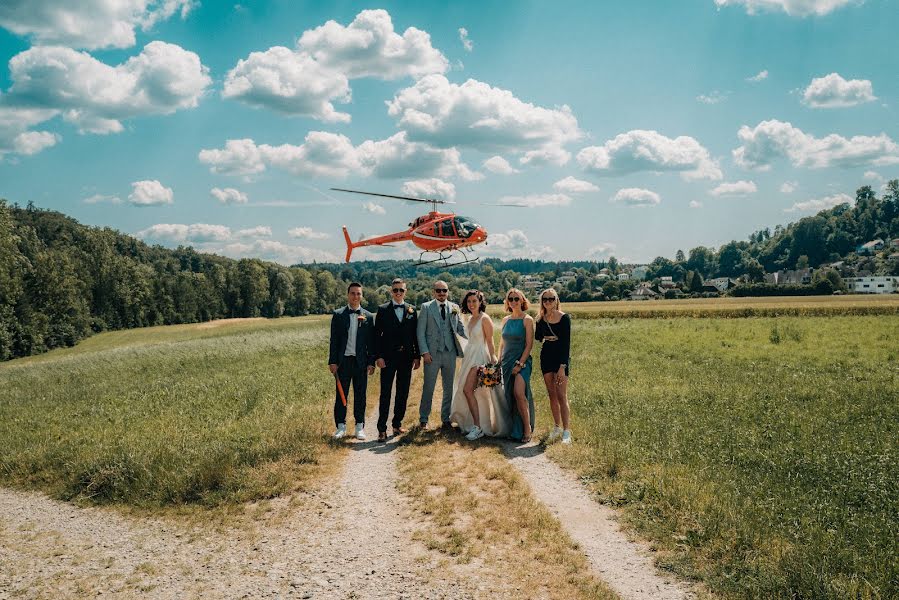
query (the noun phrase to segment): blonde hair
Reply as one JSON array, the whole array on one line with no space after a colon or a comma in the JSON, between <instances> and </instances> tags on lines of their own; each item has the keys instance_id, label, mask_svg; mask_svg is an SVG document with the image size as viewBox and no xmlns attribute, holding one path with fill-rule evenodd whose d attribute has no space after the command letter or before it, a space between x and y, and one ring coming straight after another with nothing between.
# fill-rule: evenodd
<instances>
[{"instance_id":1,"label":"blonde hair","mask_svg":"<svg viewBox=\"0 0 899 600\"><path fill-rule=\"evenodd\" d=\"M519 289L515 288L510 288L507 292L504 297L503 303L506 312L512 312L512 309L508 300L509 296L513 294L517 294L521 298L520 303L520 307L522 311L526 311L529 307L529 303L526 297Z\"/></svg>"},{"instance_id":2,"label":"blonde hair","mask_svg":"<svg viewBox=\"0 0 899 600\"><path fill-rule=\"evenodd\" d=\"M551 292L555 300L557 307L560 307L560 300L558 294L554 288L548 288L540 293L539 298L540 305L539 310L538 321L543 320L546 316L547 313L543 299L546 294Z\"/></svg>"}]
</instances>

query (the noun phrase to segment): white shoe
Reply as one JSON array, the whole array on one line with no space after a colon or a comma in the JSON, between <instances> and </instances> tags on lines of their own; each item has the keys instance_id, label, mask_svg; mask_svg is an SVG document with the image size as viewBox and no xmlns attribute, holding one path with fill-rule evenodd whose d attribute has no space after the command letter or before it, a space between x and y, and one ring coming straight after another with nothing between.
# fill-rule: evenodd
<instances>
[{"instance_id":1,"label":"white shoe","mask_svg":"<svg viewBox=\"0 0 899 600\"><path fill-rule=\"evenodd\" d=\"M359 440L366 440L366 435L364 431L364 424L357 423L355 427L355 438Z\"/></svg>"},{"instance_id":2,"label":"white shoe","mask_svg":"<svg viewBox=\"0 0 899 600\"><path fill-rule=\"evenodd\" d=\"M337 424L337 428L333 436L335 440L336 439L340 439L346 436L346 427L345 423Z\"/></svg>"},{"instance_id":3,"label":"white shoe","mask_svg":"<svg viewBox=\"0 0 899 600\"><path fill-rule=\"evenodd\" d=\"M549 434L547 439L547 443L552 443L558 440L558 438L562 435L563 431L561 427L555 426Z\"/></svg>"},{"instance_id":4,"label":"white shoe","mask_svg":"<svg viewBox=\"0 0 899 600\"><path fill-rule=\"evenodd\" d=\"M475 425L472 429L466 436L466 440L473 441L479 439L485 435L483 431L479 426Z\"/></svg>"},{"instance_id":5,"label":"white shoe","mask_svg":"<svg viewBox=\"0 0 899 600\"><path fill-rule=\"evenodd\" d=\"M562 434L561 442L564 444L571 444L572 442L572 436L570 430L564 430Z\"/></svg>"}]
</instances>

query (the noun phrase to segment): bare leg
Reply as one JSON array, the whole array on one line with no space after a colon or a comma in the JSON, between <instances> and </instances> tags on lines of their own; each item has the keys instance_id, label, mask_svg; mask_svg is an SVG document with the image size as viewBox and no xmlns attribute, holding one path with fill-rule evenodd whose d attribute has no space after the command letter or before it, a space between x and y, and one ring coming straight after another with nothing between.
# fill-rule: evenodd
<instances>
[{"instance_id":1,"label":"bare leg","mask_svg":"<svg viewBox=\"0 0 899 600\"><path fill-rule=\"evenodd\" d=\"M480 420L478 403L475 397L474 392L476 386L477 374L477 368L473 366L470 370L466 378L463 388L463 392L467 402L470 411L473 417L475 426L480 426Z\"/></svg>"},{"instance_id":2,"label":"bare leg","mask_svg":"<svg viewBox=\"0 0 899 600\"><path fill-rule=\"evenodd\" d=\"M557 385L557 399L560 409L561 418L563 425L563 429L568 430L570 429L570 409L567 395L568 381L569 377L564 375L559 378L559 385Z\"/></svg>"},{"instance_id":3,"label":"bare leg","mask_svg":"<svg viewBox=\"0 0 899 600\"><path fill-rule=\"evenodd\" d=\"M556 385L556 373L545 373L543 376L549 398L553 420L556 427L560 427L562 422L558 392L559 386Z\"/></svg>"},{"instance_id":4,"label":"bare leg","mask_svg":"<svg viewBox=\"0 0 899 600\"><path fill-rule=\"evenodd\" d=\"M532 433L530 423L529 407L525 391L525 383L523 378L520 374L515 376L513 387L513 392L516 402L517 409L523 425L523 441L530 441Z\"/></svg>"}]
</instances>

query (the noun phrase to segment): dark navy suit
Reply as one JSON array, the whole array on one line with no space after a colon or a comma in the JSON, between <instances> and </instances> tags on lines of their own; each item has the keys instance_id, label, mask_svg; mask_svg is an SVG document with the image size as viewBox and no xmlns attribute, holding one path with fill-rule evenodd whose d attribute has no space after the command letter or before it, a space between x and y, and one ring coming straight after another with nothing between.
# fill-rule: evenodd
<instances>
[{"instance_id":1,"label":"dark navy suit","mask_svg":"<svg viewBox=\"0 0 899 600\"><path fill-rule=\"evenodd\" d=\"M412 304L403 304L401 320L397 318L397 311L392 301L379 306L375 323L375 359L384 359L386 366L380 370L380 388L378 432L386 432L387 422L390 405L390 398L394 380L396 378L396 387L394 413L392 423L394 429L399 428L405 415L414 361L420 357L417 338L417 312Z\"/></svg>"},{"instance_id":2,"label":"dark navy suit","mask_svg":"<svg viewBox=\"0 0 899 600\"><path fill-rule=\"evenodd\" d=\"M374 365L374 314L361 307L357 315L346 306L333 313L331 323L331 331L329 355L329 364L338 364L337 375L349 402L349 387L352 382L353 394L353 411L356 424L361 424L365 422L368 367ZM337 425L346 422L347 407L343 405L335 384L334 420ZM355 356L345 356L350 327L356 327Z\"/></svg>"}]
</instances>

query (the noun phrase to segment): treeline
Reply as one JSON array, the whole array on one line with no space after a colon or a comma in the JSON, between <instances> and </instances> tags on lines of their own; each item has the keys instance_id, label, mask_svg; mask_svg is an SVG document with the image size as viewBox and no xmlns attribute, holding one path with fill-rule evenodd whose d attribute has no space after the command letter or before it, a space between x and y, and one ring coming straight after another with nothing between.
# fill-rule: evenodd
<instances>
[{"instance_id":1,"label":"treeline","mask_svg":"<svg viewBox=\"0 0 899 600\"><path fill-rule=\"evenodd\" d=\"M146 326L200 322L218 318L296 315L328 312L344 302L346 285L327 270L285 266L253 259L234 260L181 247L173 250L147 244L108 228L87 227L60 213L28 207L20 208L0 200L0 360L36 354L53 348L72 345L93 332Z\"/></svg>"}]
</instances>

